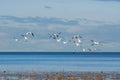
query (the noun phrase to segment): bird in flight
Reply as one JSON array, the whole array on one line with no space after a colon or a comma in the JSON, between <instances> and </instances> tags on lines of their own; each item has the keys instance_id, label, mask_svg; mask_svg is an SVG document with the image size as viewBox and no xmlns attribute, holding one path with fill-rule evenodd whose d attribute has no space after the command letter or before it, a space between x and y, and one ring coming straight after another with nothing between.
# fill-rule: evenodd
<instances>
[{"instance_id":1,"label":"bird in flight","mask_svg":"<svg viewBox=\"0 0 120 80\"><path fill-rule=\"evenodd\" d=\"M79 35L75 35L72 37L73 43L77 46L79 46L82 42L82 37Z\"/></svg>"},{"instance_id":2,"label":"bird in flight","mask_svg":"<svg viewBox=\"0 0 120 80\"><path fill-rule=\"evenodd\" d=\"M25 43L26 42L28 41L28 37L25 35L21 35L24 39Z\"/></svg>"},{"instance_id":3,"label":"bird in flight","mask_svg":"<svg viewBox=\"0 0 120 80\"><path fill-rule=\"evenodd\" d=\"M52 34L48 34L50 35L50 38L57 39L59 39L59 35L62 33L58 32L60 33L55 34L57 33Z\"/></svg>"},{"instance_id":4,"label":"bird in flight","mask_svg":"<svg viewBox=\"0 0 120 80\"><path fill-rule=\"evenodd\" d=\"M28 32L27 31L26 36L28 35L32 35L34 38L34 33L32 32Z\"/></svg>"},{"instance_id":5,"label":"bird in flight","mask_svg":"<svg viewBox=\"0 0 120 80\"><path fill-rule=\"evenodd\" d=\"M101 42L93 40L89 40L92 42L91 46L100 45L101 43Z\"/></svg>"}]
</instances>

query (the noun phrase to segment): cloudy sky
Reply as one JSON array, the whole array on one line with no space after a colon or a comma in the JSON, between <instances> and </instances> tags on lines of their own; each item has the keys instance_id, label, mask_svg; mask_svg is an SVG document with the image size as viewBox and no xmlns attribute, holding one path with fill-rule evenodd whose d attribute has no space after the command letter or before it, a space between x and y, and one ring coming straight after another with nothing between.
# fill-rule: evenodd
<instances>
[{"instance_id":1,"label":"cloudy sky","mask_svg":"<svg viewBox=\"0 0 120 80\"><path fill-rule=\"evenodd\" d=\"M62 52L67 51L81 51L80 48L72 44L63 45L62 43L58 43L54 40L50 39L48 33L57 33L61 32L61 36L66 39L71 39L71 36L78 34L82 36L84 38L86 46L88 46L87 45L91 39L97 40L103 42L103 44L102 45L98 47L97 51L101 51L114 52L112 51L119 52L120 50L120 36L119 38L120 30L120 15L119 17L120 11L120 0L0 0L0 51L51 51L58 51ZM25 33L30 31L34 32L35 36L36 37L32 38L27 42L21 41L23 40L16 42L14 40L14 38L18 38L22 37L20 35Z\"/></svg>"}]
</instances>

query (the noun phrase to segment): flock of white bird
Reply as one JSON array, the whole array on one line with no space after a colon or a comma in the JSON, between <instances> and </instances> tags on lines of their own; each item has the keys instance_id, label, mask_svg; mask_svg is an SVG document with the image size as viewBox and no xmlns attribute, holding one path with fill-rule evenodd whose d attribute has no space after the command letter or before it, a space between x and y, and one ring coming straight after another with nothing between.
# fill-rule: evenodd
<instances>
[{"instance_id":1,"label":"flock of white bird","mask_svg":"<svg viewBox=\"0 0 120 80\"><path fill-rule=\"evenodd\" d=\"M97 47L102 44L102 42L93 40L89 40L89 43L85 43L83 37L79 35L76 35L72 36L70 40L66 40L60 36L61 34L61 32L57 33L49 34L49 38L51 38L55 40L57 40L55 41L61 43L65 45L66 44L73 44L81 49L81 51L86 52L92 51L92 52L97 50ZM24 34L22 34L20 39L16 38L13 39L17 42L21 40L25 41L23 42L28 42L28 40L32 37L34 37L34 33L32 32L27 32ZM86 48L84 44L88 44L91 46L88 47L87 45Z\"/></svg>"},{"instance_id":2,"label":"flock of white bird","mask_svg":"<svg viewBox=\"0 0 120 80\"><path fill-rule=\"evenodd\" d=\"M96 51L98 46L102 44L102 42L93 40L90 40L90 46L88 47L84 47L84 44L86 44L84 41L83 37L79 35L76 35L72 36L70 40L65 40L61 37L60 36L61 33L56 33L58 34L48 34L51 36L49 37L57 41L58 42L62 42L64 44L73 44L78 47L80 47L80 49L84 52L88 51L86 52L92 51ZM87 42L87 44L88 44L88 43Z\"/></svg>"}]
</instances>

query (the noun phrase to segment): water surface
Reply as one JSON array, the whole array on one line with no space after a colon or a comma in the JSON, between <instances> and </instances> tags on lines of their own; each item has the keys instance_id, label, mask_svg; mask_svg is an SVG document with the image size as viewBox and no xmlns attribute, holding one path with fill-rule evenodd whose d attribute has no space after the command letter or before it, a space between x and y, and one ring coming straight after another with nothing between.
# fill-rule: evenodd
<instances>
[{"instance_id":1,"label":"water surface","mask_svg":"<svg viewBox=\"0 0 120 80\"><path fill-rule=\"evenodd\" d=\"M72 52L1 52L0 55L0 68L1 70L16 71L26 71L30 70L39 71L60 71L64 69L66 71L116 71L120 70L120 53L110 52L99 52L95 53L90 52L82 53L76 52L78 53Z\"/></svg>"}]
</instances>

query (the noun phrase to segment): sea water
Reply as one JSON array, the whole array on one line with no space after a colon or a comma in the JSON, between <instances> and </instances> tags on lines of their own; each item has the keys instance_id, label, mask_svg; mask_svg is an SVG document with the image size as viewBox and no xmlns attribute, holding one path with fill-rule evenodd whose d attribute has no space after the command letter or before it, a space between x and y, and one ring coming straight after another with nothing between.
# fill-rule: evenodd
<instances>
[{"instance_id":1,"label":"sea water","mask_svg":"<svg viewBox=\"0 0 120 80\"><path fill-rule=\"evenodd\" d=\"M0 52L0 71L5 71L3 70L10 71L39 71L44 72L59 71L63 71L61 70L68 71L119 71L120 69L120 53L114 52L81 52Z\"/></svg>"}]
</instances>

